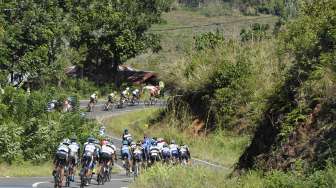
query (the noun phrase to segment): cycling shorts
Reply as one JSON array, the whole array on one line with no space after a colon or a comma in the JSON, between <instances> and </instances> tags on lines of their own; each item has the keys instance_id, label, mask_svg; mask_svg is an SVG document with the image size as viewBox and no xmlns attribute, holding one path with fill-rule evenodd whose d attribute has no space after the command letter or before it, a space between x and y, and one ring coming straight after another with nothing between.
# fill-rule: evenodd
<instances>
[{"instance_id":1,"label":"cycling shorts","mask_svg":"<svg viewBox=\"0 0 336 188\"><path fill-rule=\"evenodd\" d=\"M67 163L68 157L68 153L61 151L57 151L56 154L56 160L62 164L65 165Z\"/></svg>"},{"instance_id":2,"label":"cycling shorts","mask_svg":"<svg viewBox=\"0 0 336 188\"><path fill-rule=\"evenodd\" d=\"M127 158L129 160L131 160L131 155L127 152L123 152L122 151L121 156L123 160Z\"/></svg>"},{"instance_id":3,"label":"cycling shorts","mask_svg":"<svg viewBox=\"0 0 336 188\"><path fill-rule=\"evenodd\" d=\"M112 160L112 156L109 154L104 152L100 154L100 161L106 160L107 161Z\"/></svg>"}]
</instances>

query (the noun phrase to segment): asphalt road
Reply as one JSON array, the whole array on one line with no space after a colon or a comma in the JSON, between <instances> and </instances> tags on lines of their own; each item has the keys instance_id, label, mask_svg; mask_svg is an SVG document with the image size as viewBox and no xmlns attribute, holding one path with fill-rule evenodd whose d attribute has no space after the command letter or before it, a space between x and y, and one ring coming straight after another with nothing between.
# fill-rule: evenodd
<instances>
[{"instance_id":1,"label":"asphalt road","mask_svg":"<svg viewBox=\"0 0 336 188\"><path fill-rule=\"evenodd\" d=\"M47 177L0 177L0 188L27 188L25 187L42 188L53 187L53 177L47 175ZM148 107L142 103L132 106L127 106L123 108L119 109L114 109L110 111L103 111L104 101L98 101L94 111L92 112L86 112L86 117L96 119L101 122L103 119L119 115L130 111L134 111L143 109ZM125 175L125 171L122 169L121 160L118 160L115 168L120 168L121 173L112 175L111 182L107 182L103 185L97 185L96 179L95 175L92 184L87 187L92 188L98 187L101 188L124 188L128 186L133 180L133 178L130 178ZM225 169L229 170L229 168L216 164L196 158L192 158L192 164L195 165L207 166L213 168L214 170L219 169ZM118 149L121 147L121 138L113 137L114 143ZM79 177L75 177L75 182L71 182L70 187L79 187ZM80 100L80 108L86 108L89 100ZM151 107L156 107L160 108L165 106L165 101L159 101L155 106L148 106ZM120 153L118 150L117 152L119 155Z\"/></svg>"}]
</instances>

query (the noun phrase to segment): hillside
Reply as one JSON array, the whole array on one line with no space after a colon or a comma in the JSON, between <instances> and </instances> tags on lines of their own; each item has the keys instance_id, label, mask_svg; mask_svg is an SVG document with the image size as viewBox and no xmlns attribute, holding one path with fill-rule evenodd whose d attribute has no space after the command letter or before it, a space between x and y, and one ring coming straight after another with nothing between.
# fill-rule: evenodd
<instances>
[{"instance_id":1,"label":"hillside","mask_svg":"<svg viewBox=\"0 0 336 188\"><path fill-rule=\"evenodd\" d=\"M146 53L129 60L127 64L140 69L148 69L156 71L159 71L162 65L162 69L168 64L173 63L181 59L192 50L193 43L193 39L196 35L201 33L219 30L222 32L225 38L239 38L239 34L241 29L250 27L254 23L259 23L273 25L278 19L277 17L270 15L249 16L237 15L218 16L208 17L196 10L179 9L162 14L163 19L162 23L153 25L149 32L152 33L159 34L161 38L161 42L160 42L162 49L157 53L151 53L153 52Z\"/></svg>"}]
</instances>

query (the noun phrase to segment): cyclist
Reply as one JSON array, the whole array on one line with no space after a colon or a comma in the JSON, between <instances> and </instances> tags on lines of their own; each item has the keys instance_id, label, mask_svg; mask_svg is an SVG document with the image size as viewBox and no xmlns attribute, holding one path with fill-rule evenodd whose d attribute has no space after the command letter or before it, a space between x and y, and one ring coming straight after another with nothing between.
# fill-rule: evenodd
<instances>
[{"instance_id":1,"label":"cyclist","mask_svg":"<svg viewBox=\"0 0 336 188\"><path fill-rule=\"evenodd\" d=\"M142 146L144 149L144 156L146 161L149 161L150 159L150 151L151 143L151 139L146 136L148 135L144 135L144 139L142 145Z\"/></svg>"},{"instance_id":2,"label":"cyclist","mask_svg":"<svg viewBox=\"0 0 336 188\"><path fill-rule=\"evenodd\" d=\"M166 145L166 143L163 138L158 138L157 141L157 145L160 150L161 152L165 143Z\"/></svg>"},{"instance_id":3,"label":"cyclist","mask_svg":"<svg viewBox=\"0 0 336 188\"><path fill-rule=\"evenodd\" d=\"M70 176L71 181L75 182L74 181L74 175L76 171L76 168L78 164L78 155L80 152L80 146L78 142L77 144L77 139L74 135L70 140L71 141L69 147L70 151L69 160L69 164L72 164L73 166L73 173L71 177Z\"/></svg>"},{"instance_id":4,"label":"cyclist","mask_svg":"<svg viewBox=\"0 0 336 188\"><path fill-rule=\"evenodd\" d=\"M102 167L106 164L108 168L107 170L109 171L110 170L110 166L112 162L114 153L115 153L115 148L108 142L101 142L104 144L101 146L99 162L101 168Z\"/></svg>"},{"instance_id":5,"label":"cyclist","mask_svg":"<svg viewBox=\"0 0 336 188\"><path fill-rule=\"evenodd\" d=\"M130 89L128 86L126 89L121 92L121 97L122 99L129 100L130 93Z\"/></svg>"},{"instance_id":6,"label":"cyclist","mask_svg":"<svg viewBox=\"0 0 336 188\"><path fill-rule=\"evenodd\" d=\"M187 164L188 164L190 157L190 152L188 147L185 143L184 145L181 145L180 150L181 155L180 156L182 161L185 160Z\"/></svg>"},{"instance_id":7,"label":"cyclist","mask_svg":"<svg viewBox=\"0 0 336 188\"><path fill-rule=\"evenodd\" d=\"M131 150L129 144L127 140L125 140L122 142L121 153L121 157L123 161L123 167L127 169L126 166L128 166L129 170L133 169L131 167ZM125 163L126 158L127 160ZM127 161L127 165L126 163Z\"/></svg>"},{"instance_id":8,"label":"cyclist","mask_svg":"<svg viewBox=\"0 0 336 188\"><path fill-rule=\"evenodd\" d=\"M157 142L153 142L151 147L150 148L151 163L153 164L155 161L159 161L160 159L160 151L157 145Z\"/></svg>"},{"instance_id":9,"label":"cyclist","mask_svg":"<svg viewBox=\"0 0 336 188\"><path fill-rule=\"evenodd\" d=\"M95 164L94 160L97 150L96 152L95 139L91 136L90 136L87 141L84 145L82 162L83 166L83 168L88 168L88 176L91 176L92 172L93 169ZM87 184L88 186L88 182L86 182Z\"/></svg>"},{"instance_id":10,"label":"cyclist","mask_svg":"<svg viewBox=\"0 0 336 188\"><path fill-rule=\"evenodd\" d=\"M144 150L141 145L143 143L140 141L137 143L136 143L135 147L132 152L133 160L132 159L133 163L132 167L133 166L134 167L133 171L137 173L138 173L140 172L136 171L137 163L140 166L144 158ZM137 170L139 170L138 168Z\"/></svg>"},{"instance_id":11,"label":"cyclist","mask_svg":"<svg viewBox=\"0 0 336 188\"><path fill-rule=\"evenodd\" d=\"M178 159L179 161L180 156L179 147L176 143L175 140L172 140L170 146L169 145L171 157L173 157L173 159L177 161Z\"/></svg>"},{"instance_id":12,"label":"cyclist","mask_svg":"<svg viewBox=\"0 0 336 188\"><path fill-rule=\"evenodd\" d=\"M117 152L116 154L117 150L116 147L113 143L111 137L110 139L109 137L108 142L107 144L111 147L112 147L114 151L112 159L111 163L112 161L112 167L114 165L114 161L117 161Z\"/></svg>"},{"instance_id":13,"label":"cyclist","mask_svg":"<svg viewBox=\"0 0 336 188\"><path fill-rule=\"evenodd\" d=\"M102 125L99 129L99 134L100 136L104 136L105 134L105 129L106 129L104 125Z\"/></svg>"},{"instance_id":14,"label":"cyclist","mask_svg":"<svg viewBox=\"0 0 336 188\"><path fill-rule=\"evenodd\" d=\"M97 163L98 163L100 159L101 146L100 143L98 139L95 139L94 143L96 148L95 153L94 161L94 165L95 167ZM97 173L96 172L96 168L93 168L93 174Z\"/></svg>"},{"instance_id":15,"label":"cyclist","mask_svg":"<svg viewBox=\"0 0 336 188\"><path fill-rule=\"evenodd\" d=\"M135 101L139 100L140 96L140 90L138 89L136 89L132 91L132 100L134 104L135 102Z\"/></svg>"},{"instance_id":16,"label":"cyclist","mask_svg":"<svg viewBox=\"0 0 336 188\"><path fill-rule=\"evenodd\" d=\"M64 168L66 168L68 164L68 160L69 154L70 148L69 150L70 140L66 138L60 143L60 144L57 149L56 152L54 161L54 165L53 176L55 176L56 171L59 164L61 164L63 166L62 173L64 173ZM60 176L63 177L63 175Z\"/></svg>"},{"instance_id":17,"label":"cyclist","mask_svg":"<svg viewBox=\"0 0 336 188\"><path fill-rule=\"evenodd\" d=\"M122 138L123 142L125 139L128 143L130 145L133 139L132 140L132 136L128 131L128 129L124 129L124 134L123 132Z\"/></svg>"},{"instance_id":18,"label":"cyclist","mask_svg":"<svg viewBox=\"0 0 336 188\"><path fill-rule=\"evenodd\" d=\"M116 94L117 93L113 92L109 94L107 98L108 101L107 102L105 105L104 110L108 111L113 104L116 100Z\"/></svg>"},{"instance_id":19,"label":"cyclist","mask_svg":"<svg viewBox=\"0 0 336 188\"><path fill-rule=\"evenodd\" d=\"M113 103L116 97L116 93L114 92L113 92L109 94L108 97L108 103Z\"/></svg>"},{"instance_id":20,"label":"cyclist","mask_svg":"<svg viewBox=\"0 0 336 188\"><path fill-rule=\"evenodd\" d=\"M94 103L94 105L97 101L97 92L94 92L90 97L90 103Z\"/></svg>"},{"instance_id":21,"label":"cyclist","mask_svg":"<svg viewBox=\"0 0 336 188\"><path fill-rule=\"evenodd\" d=\"M169 161L171 156L169 146L168 148L168 144L165 143L163 146L162 151L161 149L161 154L163 161L163 162L167 162Z\"/></svg>"}]
</instances>

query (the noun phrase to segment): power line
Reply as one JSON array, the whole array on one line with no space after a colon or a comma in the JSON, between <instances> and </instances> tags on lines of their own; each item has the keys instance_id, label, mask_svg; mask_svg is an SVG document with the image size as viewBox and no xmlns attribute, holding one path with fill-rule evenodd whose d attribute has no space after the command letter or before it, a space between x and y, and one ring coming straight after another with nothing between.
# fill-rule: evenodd
<instances>
[{"instance_id":1,"label":"power line","mask_svg":"<svg viewBox=\"0 0 336 188\"><path fill-rule=\"evenodd\" d=\"M233 21L223 22L216 22L202 25L198 25L186 26L172 28L162 29L158 29L150 30L150 32L156 32L171 31L187 29L198 28L203 27L207 27L216 25L216 26L228 24L234 23L245 22L251 21L258 20L262 19L275 18L274 16L263 16L265 17L261 17L246 19L242 19Z\"/></svg>"}]
</instances>

